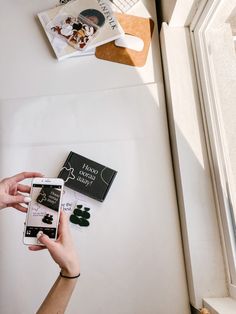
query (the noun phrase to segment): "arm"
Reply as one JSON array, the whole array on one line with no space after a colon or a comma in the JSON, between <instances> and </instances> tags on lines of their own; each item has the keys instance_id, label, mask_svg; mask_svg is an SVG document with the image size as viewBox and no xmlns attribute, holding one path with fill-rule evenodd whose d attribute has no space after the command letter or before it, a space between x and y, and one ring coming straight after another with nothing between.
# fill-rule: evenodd
<instances>
[{"instance_id":1,"label":"arm","mask_svg":"<svg viewBox=\"0 0 236 314\"><path fill-rule=\"evenodd\" d=\"M37 312L37 314L53 314L64 313L72 294L76 284L77 280L78 279L69 279L63 278L59 276L52 287L47 296L41 305Z\"/></svg>"},{"instance_id":2,"label":"arm","mask_svg":"<svg viewBox=\"0 0 236 314\"><path fill-rule=\"evenodd\" d=\"M59 235L57 241L50 240L46 235L42 235L39 239L41 243L45 245L44 247L40 246L33 246L29 247L30 250L35 251L41 250L47 248L55 261L60 266L62 275L71 277L79 275L79 263L69 230L68 222L64 213L61 213L58 234ZM23 212L27 212L27 207L21 206L31 201L28 195L30 192L30 186L22 184L19 182L28 178L40 177L44 176L40 173L34 172L23 172L0 181L0 209L7 207L12 207ZM69 279L59 276L36 314L53 314L64 313L77 281L77 278L73 279Z\"/></svg>"},{"instance_id":3,"label":"arm","mask_svg":"<svg viewBox=\"0 0 236 314\"><path fill-rule=\"evenodd\" d=\"M29 247L30 250L35 251L41 250L47 248L55 262L59 265L62 275L71 277L78 276L80 272L79 262L78 258L72 239L69 229L67 218L65 213L61 211L60 222L58 232L58 238L56 241L52 241L47 235L42 234L39 238L40 242L45 245L45 247L39 246L34 245ZM59 276L52 287L36 314L51 314L64 313L69 301L77 282L78 278L70 279L64 278L59 275Z\"/></svg>"}]
</instances>

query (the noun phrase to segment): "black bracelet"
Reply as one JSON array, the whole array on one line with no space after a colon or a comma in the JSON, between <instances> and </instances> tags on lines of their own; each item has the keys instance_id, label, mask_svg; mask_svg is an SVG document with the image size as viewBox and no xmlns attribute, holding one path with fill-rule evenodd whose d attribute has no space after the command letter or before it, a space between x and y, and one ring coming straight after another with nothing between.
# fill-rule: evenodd
<instances>
[{"instance_id":1,"label":"black bracelet","mask_svg":"<svg viewBox=\"0 0 236 314\"><path fill-rule=\"evenodd\" d=\"M62 270L60 273L60 275L61 277L69 279L74 279L79 277L80 276L80 272L78 275L70 277L71 276L66 276L62 274Z\"/></svg>"}]
</instances>

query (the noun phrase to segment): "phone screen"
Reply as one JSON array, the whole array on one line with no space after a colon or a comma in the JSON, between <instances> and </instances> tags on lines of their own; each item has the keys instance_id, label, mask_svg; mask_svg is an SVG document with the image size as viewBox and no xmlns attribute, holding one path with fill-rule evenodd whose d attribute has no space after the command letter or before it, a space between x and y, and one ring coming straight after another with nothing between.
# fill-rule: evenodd
<instances>
[{"instance_id":1,"label":"phone screen","mask_svg":"<svg viewBox=\"0 0 236 314\"><path fill-rule=\"evenodd\" d=\"M29 206L26 227L25 233L25 237L37 237L38 232L42 231L51 238L55 239L57 234L57 229L59 217L60 203L63 188L62 185L37 184L33 184L31 192L31 202Z\"/></svg>"}]
</instances>

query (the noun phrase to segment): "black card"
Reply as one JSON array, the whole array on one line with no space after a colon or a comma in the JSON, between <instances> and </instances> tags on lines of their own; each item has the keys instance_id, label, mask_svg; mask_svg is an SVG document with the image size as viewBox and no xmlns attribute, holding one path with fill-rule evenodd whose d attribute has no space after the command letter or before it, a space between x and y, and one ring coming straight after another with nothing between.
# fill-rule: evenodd
<instances>
[{"instance_id":1,"label":"black card","mask_svg":"<svg viewBox=\"0 0 236 314\"><path fill-rule=\"evenodd\" d=\"M80 155L73 152L70 152L65 162L63 167L60 172L58 177L63 179L65 182L65 186L100 201L104 200L117 173L116 171L98 163Z\"/></svg>"},{"instance_id":2,"label":"black card","mask_svg":"<svg viewBox=\"0 0 236 314\"><path fill-rule=\"evenodd\" d=\"M60 210L59 209L59 204L61 192L55 188L47 187L43 187L40 192L39 196L37 198L37 202L47 207L56 211Z\"/></svg>"}]
</instances>

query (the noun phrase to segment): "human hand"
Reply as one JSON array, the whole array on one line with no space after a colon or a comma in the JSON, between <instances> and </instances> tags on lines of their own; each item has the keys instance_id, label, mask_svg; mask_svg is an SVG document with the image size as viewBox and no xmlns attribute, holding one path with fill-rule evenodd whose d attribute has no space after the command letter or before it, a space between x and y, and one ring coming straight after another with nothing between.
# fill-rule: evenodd
<instances>
[{"instance_id":1,"label":"human hand","mask_svg":"<svg viewBox=\"0 0 236 314\"><path fill-rule=\"evenodd\" d=\"M46 246L40 246L34 245L28 247L32 251L36 251L41 250L47 248L51 255L54 261L58 264L62 271L63 275L72 277L77 275L80 273L80 269L78 257L75 247L73 243L72 237L70 233L68 221L66 214L62 210L60 216L60 220L58 230L58 237L56 241L51 240L46 234L41 233L43 234L37 239Z\"/></svg>"},{"instance_id":2,"label":"human hand","mask_svg":"<svg viewBox=\"0 0 236 314\"><path fill-rule=\"evenodd\" d=\"M19 182L27 178L41 177L44 176L40 173L34 172L24 172L17 174L14 176L7 178L4 179L0 181L0 209L2 209L6 207L13 207L18 210L23 212L27 212L27 208L21 205L20 203L26 203L30 202L30 198L27 196L20 193L30 193L30 186L22 184L19 184Z\"/></svg>"}]
</instances>

